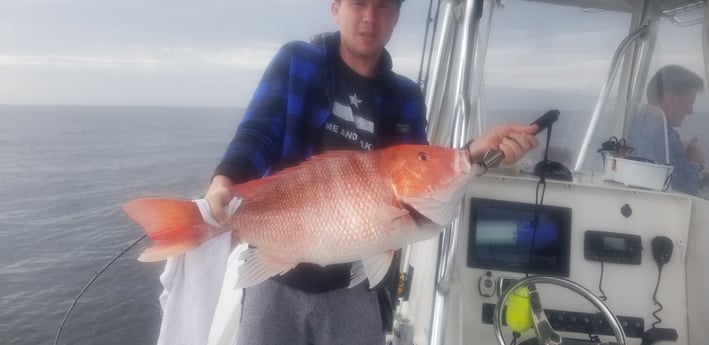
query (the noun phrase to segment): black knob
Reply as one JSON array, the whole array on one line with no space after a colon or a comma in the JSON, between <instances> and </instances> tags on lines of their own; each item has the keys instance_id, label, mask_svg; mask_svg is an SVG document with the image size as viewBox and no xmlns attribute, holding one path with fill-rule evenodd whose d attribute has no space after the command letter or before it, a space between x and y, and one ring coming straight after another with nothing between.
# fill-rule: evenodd
<instances>
[{"instance_id":1,"label":"black knob","mask_svg":"<svg viewBox=\"0 0 709 345\"><path fill-rule=\"evenodd\" d=\"M626 203L621 209L621 214L625 217L627 218L631 216L632 214L632 209L629 204Z\"/></svg>"}]
</instances>

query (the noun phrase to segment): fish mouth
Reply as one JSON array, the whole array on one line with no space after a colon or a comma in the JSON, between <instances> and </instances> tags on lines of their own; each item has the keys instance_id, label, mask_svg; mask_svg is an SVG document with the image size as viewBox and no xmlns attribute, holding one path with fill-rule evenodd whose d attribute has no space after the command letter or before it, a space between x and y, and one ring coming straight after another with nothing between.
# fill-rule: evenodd
<instances>
[{"instance_id":1,"label":"fish mouth","mask_svg":"<svg viewBox=\"0 0 709 345\"><path fill-rule=\"evenodd\" d=\"M453 167L454 171L458 172L465 175L470 174L472 170L473 163L469 152L466 147L466 149L459 149L458 153L455 157Z\"/></svg>"}]
</instances>

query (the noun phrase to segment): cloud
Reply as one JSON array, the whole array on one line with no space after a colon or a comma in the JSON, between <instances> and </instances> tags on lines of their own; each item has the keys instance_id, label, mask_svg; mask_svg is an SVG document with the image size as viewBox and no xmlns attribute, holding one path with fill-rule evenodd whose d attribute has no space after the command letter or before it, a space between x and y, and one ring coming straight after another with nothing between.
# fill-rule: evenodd
<instances>
[{"instance_id":1,"label":"cloud","mask_svg":"<svg viewBox=\"0 0 709 345\"><path fill-rule=\"evenodd\" d=\"M110 53L103 55L0 55L0 79L5 81L0 88L0 103L59 104L150 105L241 106L247 103L266 65L278 47L277 45L260 44L255 46L222 51L193 49L135 49L130 52Z\"/></svg>"},{"instance_id":2,"label":"cloud","mask_svg":"<svg viewBox=\"0 0 709 345\"><path fill-rule=\"evenodd\" d=\"M485 79L489 84L504 85L510 87L530 89L536 89L559 92L586 93L589 86L595 87L599 91L606 79L609 69L611 57L607 55L589 55L568 53L559 53L543 54L535 53L522 49L508 46L497 49L490 49L487 58Z\"/></svg>"},{"instance_id":3,"label":"cloud","mask_svg":"<svg viewBox=\"0 0 709 345\"><path fill-rule=\"evenodd\" d=\"M227 51L203 56L204 60L212 63L216 65L222 65L226 67L240 70L263 71L282 44L276 43L268 44L262 43Z\"/></svg>"},{"instance_id":4,"label":"cloud","mask_svg":"<svg viewBox=\"0 0 709 345\"><path fill-rule=\"evenodd\" d=\"M509 5L504 11L497 11L493 23L486 62L486 81L490 84L516 88L533 89L578 94L587 93L598 94L608 75L611 60L617 46L626 36L630 18L629 14L612 12L588 13L573 7L554 6L523 3L514 3L518 6ZM555 22L541 24L538 20L542 10L554 12Z\"/></svg>"},{"instance_id":5,"label":"cloud","mask_svg":"<svg viewBox=\"0 0 709 345\"><path fill-rule=\"evenodd\" d=\"M282 43L297 39L304 40L315 33L335 30L328 1L318 0L285 1L281 0L242 1L208 0L199 2L150 0L140 1L98 0L5 0L0 15L0 75L4 85L23 85L18 89L0 93L0 103L23 103L175 105L219 105L243 106L247 103L265 67ZM409 57L409 52L418 48L420 40L410 34L423 32L423 15L417 12L425 3L407 3L395 35L405 37L392 52L399 70L415 76L418 68L417 63Z\"/></svg>"},{"instance_id":6,"label":"cloud","mask_svg":"<svg viewBox=\"0 0 709 345\"><path fill-rule=\"evenodd\" d=\"M73 67L86 68L114 68L127 67L131 68L140 67L149 67L158 65L160 61L156 59L146 58L141 59L136 58L99 57L60 55L0 55L0 67L8 67L37 66L47 68L69 68Z\"/></svg>"},{"instance_id":7,"label":"cloud","mask_svg":"<svg viewBox=\"0 0 709 345\"><path fill-rule=\"evenodd\" d=\"M106 0L4 0L0 17L0 77L6 85L23 85L23 89L0 94L0 103L24 103L78 102L84 104L112 102L118 104L163 104L174 105L212 102L216 105L245 106L265 67L281 44L291 40L304 40L315 33L335 30L329 11L329 0L270 0L252 1L206 0L201 2L152 0L136 1ZM495 13L485 76L488 84L569 92L595 92L605 79L613 51L626 33L629 14L608 12L586 13L574 8L515 1ZM428 3L424 1L406 1L397 28L388 48L393 58L395 71L415 80L418 75ZM679 46L683 40L663 40L657 47L666 53L652 64L673 63L702 65L693 60L697 54ZM540 23L538 17L544 10L559 19L552 23ZM71 81L71 88L66 87L67 80ZM146 95L154 95L152 102Z\"/></svg>"}]
</instances>

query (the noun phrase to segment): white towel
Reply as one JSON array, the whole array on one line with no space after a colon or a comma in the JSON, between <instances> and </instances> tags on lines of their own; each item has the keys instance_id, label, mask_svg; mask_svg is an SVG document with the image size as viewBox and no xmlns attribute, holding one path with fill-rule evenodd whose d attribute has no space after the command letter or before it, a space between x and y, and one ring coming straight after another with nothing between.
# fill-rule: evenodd
<instances>
[{"instance_id":1,"label":"white towel","mask_svg":"<svg viewBox=\"0 0 709 345\"><path fill-rule=\"evenodd\" d=\"M224 277L220 295L214 315L207 343L209 345L234 345L236 342L236 337L240 320L242 303L243 289L235 289L238 278L238 268L244 262L241 258L241 254L248 249L248 244L240 244L234 249L229 257L226 271Z\"/></svg>"},{"instance_id":2,"label":"white towel","mask_svg":"<svg viewBox=\"0 0 709 345\"><path fill-rule=\"evenodd\" d=\"M248 247L244 243L231 251L231 232L228 231L179 256L169 258L160 279L164 289L159 299L163 317L157 345L231 345L235 343L240 313L242 290L234 288L236 284L240 253ZM218 226L211 213L205 199L193 200L199 208L205 222ZM227 214L232 215L240 203L240 199L234 199L227 208Z\"/></svg>"}]
</instances>

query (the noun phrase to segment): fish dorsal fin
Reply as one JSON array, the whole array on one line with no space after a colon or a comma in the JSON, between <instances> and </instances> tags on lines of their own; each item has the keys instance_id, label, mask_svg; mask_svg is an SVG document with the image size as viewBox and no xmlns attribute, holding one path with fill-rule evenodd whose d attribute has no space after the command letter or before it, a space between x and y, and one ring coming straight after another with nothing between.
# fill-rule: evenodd
<instances>
[{"instance_id":1,"label":"fish dorsal fin","mask_svg":"<svg viewBox=\"0 0 709 345\"><path fill-rule=\"evenodd\" d=\"M256 248L250 248L241 255L240 259L245 261L239 268L239 277L235 288L244 288L256 285L273 276L280 275L295 267L295 263L285 262L275 257L271 256Z\"/></svg>"},{"instance_id":2,"label":"fish dorsal fin","mask_svg":"<svg viewBox=\"0 0 709 345\"><path fill-rule=\"evenodd\" d=\"M262 191L269 186L273 185L274 182L286 175L294 173L316 164L320 164L321 161L359 153L356 151L336 150L327 152L313 156L295 166L283 169L271 175L256 179L243 183L231 186L230 189L234 194L236 196L243 198L248 198Z\"/></svg>"},{"instance_id":3,"label":"fish dorsal fin","mask_svg":"<svg viewBox=\"0 0 709 345\"><path fill-rule=\"evenodd\" d=\"M390 268L393 256L393 251L388 251L384 253L370 257L365 258L361 260L361 264L357 263L353 265L351 274L350 287L356 286L362 282L366 276L369 281L369 285L370 289L374 287L383 280Z\"/></svg>"}]
</instances>

